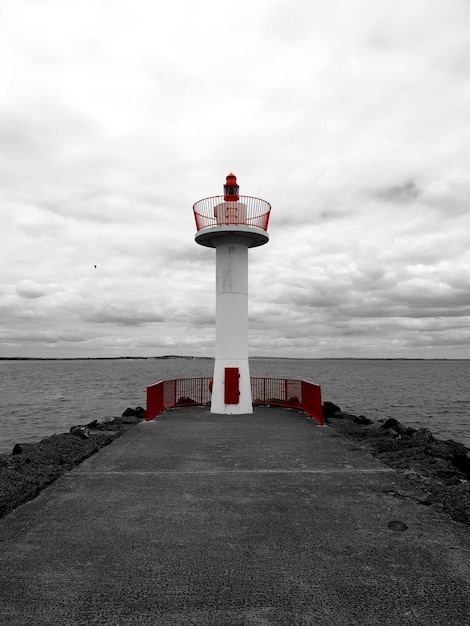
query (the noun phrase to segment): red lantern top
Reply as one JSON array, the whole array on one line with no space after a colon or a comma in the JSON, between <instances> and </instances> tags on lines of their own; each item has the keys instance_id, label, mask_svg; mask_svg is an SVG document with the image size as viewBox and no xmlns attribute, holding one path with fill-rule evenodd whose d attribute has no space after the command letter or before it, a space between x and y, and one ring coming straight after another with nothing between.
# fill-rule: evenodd
<instances>
[{"instance_id":1,"label":"red lantern top","mask_svg":"<svg viewBox=\"0 0 470 626\"><path fill-rule=\"evenodd\" d=\"M229 201L239 201L239 187L236 180L236 176L231 172L226 178L226 183L224 186L224 200L228 202Z\"/></svg>"}]
</instances>

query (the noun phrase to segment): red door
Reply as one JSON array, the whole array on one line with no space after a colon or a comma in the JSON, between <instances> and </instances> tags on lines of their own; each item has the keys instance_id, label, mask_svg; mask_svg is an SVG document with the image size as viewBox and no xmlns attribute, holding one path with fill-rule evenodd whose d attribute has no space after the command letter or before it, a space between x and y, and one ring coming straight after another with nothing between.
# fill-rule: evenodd
<instances>
[{"instance_id":1,"label":"red door","mask_svg":"<svg viewBox=\"0 0 470 626\"><path fill-rule=\"evenodd\" d=\"M225 368L224 400L225 404L238 404L239 402L240 391L239 390L239 381L240 377L238 368Z\"/></svg>"}]
</instances>

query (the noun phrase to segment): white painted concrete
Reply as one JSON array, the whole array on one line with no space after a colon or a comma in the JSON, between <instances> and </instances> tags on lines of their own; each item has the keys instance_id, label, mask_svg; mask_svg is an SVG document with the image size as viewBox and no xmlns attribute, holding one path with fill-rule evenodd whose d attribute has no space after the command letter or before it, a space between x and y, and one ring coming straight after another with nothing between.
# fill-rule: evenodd
<instances>
[{"instance_id":1,"label":"white painted concrete","mask_svg":"<svg viewBox=\"0 0 470 626\"><path fill-rule=\"evenodd\" d=\"M213 388L211 406L211 413L220 414L251 414L253 411L251 392L249 364L248 359L241 360L231 359L216 359L215 363L213 381ZM224 399L224 375L226 367L238 367L240 375L240 402L237 404L225 404Z\"/></svg>"},{"instance_id":2,"label":"white painted concrete","mask_svg":"<svg viewBox=\"0 0 470 626\"><path fill-rule=\"evenodd\" d=\"M219 238L234 235L238 237L243 237L249 248L264 245L269 241L269 236L267 232L261 228L253 226L241 225L233 225L221 224L221 225L204 228L196 233L195 240L200 245L213 248L217 247Z\"/></svg>"},{"instance_id":3,"label":"white painted concrete","mask_svg":"<svg viewBox=\"0 0 470 626\"><path fill-rule=\"evenodd\" d=\"M239 414L252 413L252 404L248 355L248 248L246 242L238 242L236 237L231 236L225 240L220 238L216 250L216 350L211 409L212 413L231 414ZM224 404L224 373L226 367L238 367L240 374L240 396L238 404Z\"/></svg>"},{"instance_id":4,"label":"white painted concrete","mask_svg":"<svg viewBox=\"0 0 470 626\"><path fill-rule=\"evenodd\" d=\"M242 225L246 224L247 210L247 205L243 203L235 201L228 202L224 202L217 205L214 209L214 215L217 219L217 225Z\"/></svg>"}]
</instances>

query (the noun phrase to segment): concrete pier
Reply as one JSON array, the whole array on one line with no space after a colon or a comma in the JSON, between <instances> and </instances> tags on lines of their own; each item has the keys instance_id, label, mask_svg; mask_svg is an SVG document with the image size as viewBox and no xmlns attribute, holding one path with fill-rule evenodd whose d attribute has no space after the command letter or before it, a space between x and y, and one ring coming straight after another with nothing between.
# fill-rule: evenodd
<instances>
[{"instance_id":1,"label":"concrete pier","mask_svg":"<svg viewBox=\"0 0 470 626\"><path fill-rule=\"evenodd\" d=\"M257 407L252 415L213 415L204 407L172 410L147 423L140 424L47 488L36 498L0 520L0 622L6 625L64 626L69 625L315 625L460 626L468 623L470 612L470 531L442 514L419 503L420 497L405 479L327 426L322 427L297 411Z\"/></svg>"}]
</instances>

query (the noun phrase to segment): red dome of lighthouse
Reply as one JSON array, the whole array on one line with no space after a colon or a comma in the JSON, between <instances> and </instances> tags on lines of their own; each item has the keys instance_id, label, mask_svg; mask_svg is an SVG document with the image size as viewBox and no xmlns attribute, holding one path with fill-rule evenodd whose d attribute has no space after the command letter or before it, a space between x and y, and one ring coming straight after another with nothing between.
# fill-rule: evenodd
<instances>
[{"instance_id":1,"label":"red dome of lighthouse","mask_svg":"<svg viewBox=\"0 0 470 626\"><path fill-rule=\"evenodd\" d=\"M229 201L239 201L239 187L237 183L236 176L231 172L226 178L226 182L224 186L224 200L228 202Z\"/></svg>"}]
</instances>

